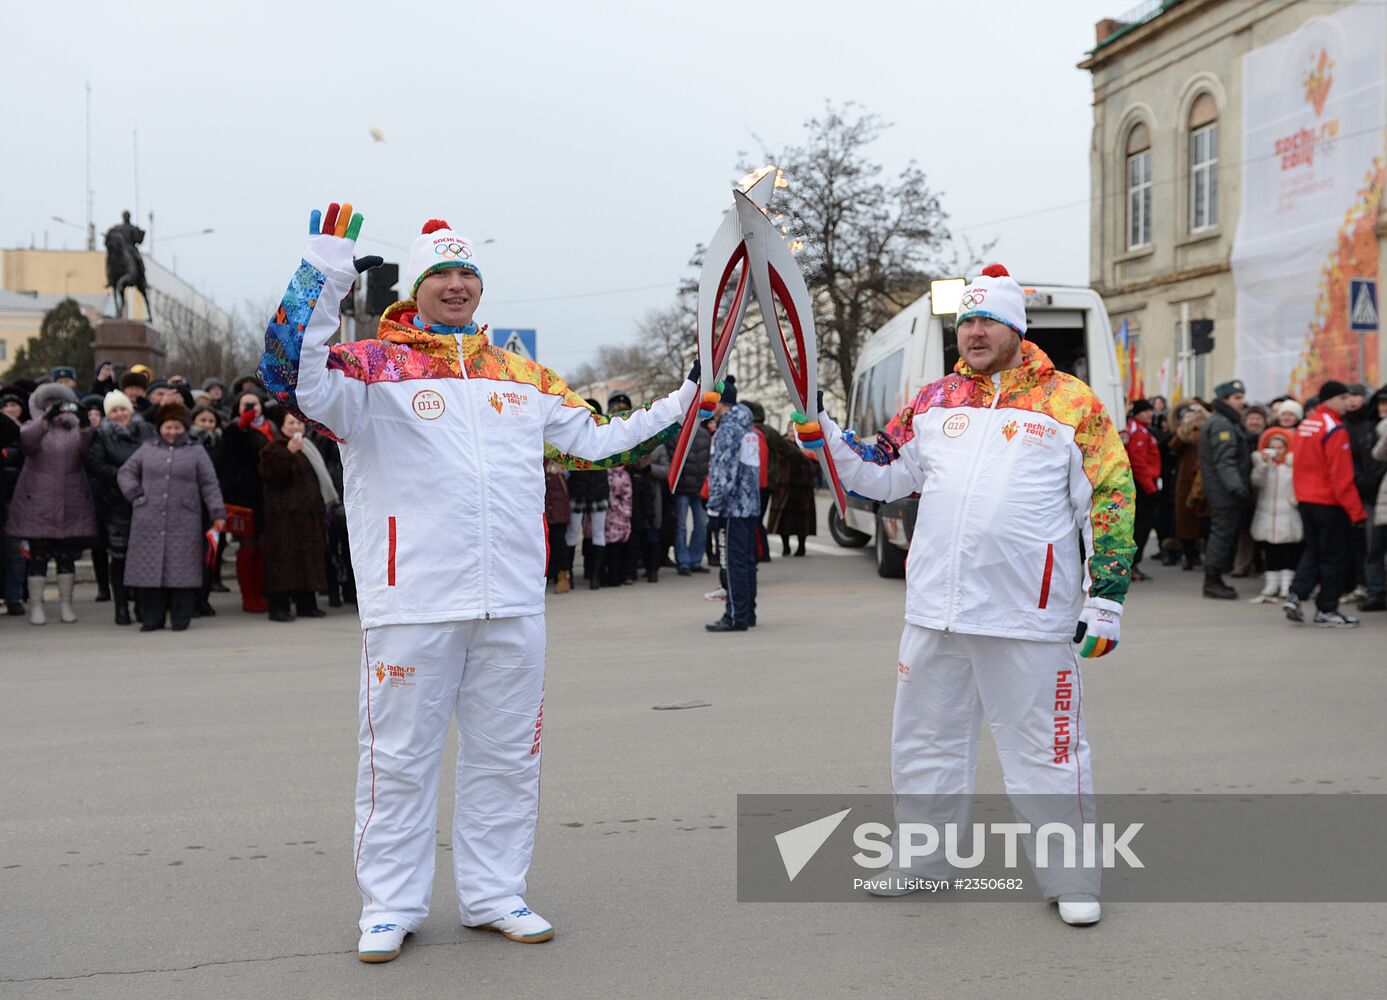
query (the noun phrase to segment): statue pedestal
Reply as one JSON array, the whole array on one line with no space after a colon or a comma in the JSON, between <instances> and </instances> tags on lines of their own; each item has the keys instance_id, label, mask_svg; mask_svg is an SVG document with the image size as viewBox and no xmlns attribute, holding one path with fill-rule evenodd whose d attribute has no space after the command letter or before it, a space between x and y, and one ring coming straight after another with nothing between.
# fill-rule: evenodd
<instances>
[{"instance_id":1,"label":"statue pedestal","mask_svg":"<svg viewBox=\"0 0 1387 1000\"><path fill-rule=\"evenodd\" d=\"M161 337L157 330L145 320L107 319L95 325L94 352L97 365L109 360L124 371L136 363L148 365L158 377L162 375L166 356Z\"/></svg>"}]
</instances>

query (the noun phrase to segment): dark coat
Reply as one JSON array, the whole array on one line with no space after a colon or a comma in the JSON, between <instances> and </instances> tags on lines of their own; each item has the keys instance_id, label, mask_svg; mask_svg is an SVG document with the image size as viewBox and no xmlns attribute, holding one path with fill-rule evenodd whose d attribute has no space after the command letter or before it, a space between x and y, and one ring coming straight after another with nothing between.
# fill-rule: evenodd
<instances>
[{"instance_id":1,"label":"dark coat","mask_svg":"<svg viewBox=\"0 0 1387 1000\"><path fill-rule=\"evenodd\" d=\"M308 458L304 454L290 452L284 440L277 440L260 451L259 477L263 485L265 572L265 591L270 593L326 590L327 586L325 564L325 508L316 474Z\"/></svg>"},{"instance_id":2,"label":"dark coat","mask_svg":"<svg viewBox=\"0 0 1387 1000\"><path fill-rule=\"evenodd\" d=\"M225 518L225 509L210 458L185 432L171 445L159 436L141 446L118 472L119 487L132 504L132 519L125 575L125 585L136 587L196 588L202 585L205 547L203 507L213 521Z\"/></svg>"},{"instance_id":3,"label":"dark coat","mask_svg":"<svg viewBox=\"0 0 1387 1000\"><path fill-rule=\"evenodd\" d=\"M9 501L17 482L22 456L19 446L21 425L0 412L0 530L4 529Z\"/></svg>"},{"instance_id":4,"label":"dark coat","mask_svg":"<svg viewBox=\"0 0 1387 1000\"><path fill-rule=\"evenodd\" d=\"M11 536L30 539L82 539L96 537L97 525L89 480L83 465L83 457L90 445L94 432L89 426L78 426L74 415L63 414L55 418L52 428L40 415L26 422L20 430L20 444L24 459L8 517L7 530Z\"/></svg>"},{"instance_id":5,"label":"dark coat","mask_svg":"<svg viewBox=\"0 0 1387 1000\"><path fill-rule=\"evenodd\" d=\"M126 427L107 419L98 427L85 458L86 467L94 485L98 518L105 527L108 548L118 554L127 550L133 508L119 486L118 475L120 469L142 445L157 436L152 425L134 416Z\"/></svg>"},{"instance_id":6,"label":"dark coat","mask_svg":"<svg viewBox=\"0 0 1387 1000\"><path fill-rule=\"evenodd\" d=\"M816 534L817 511L814 490L816 479L816 465L798 447L772 428L762 424L757 427L762 431L770 454L770 486L772 493L767 530L773 534L804 536Z\"/></svg>"},{"instance_id":7,"label":"dark coat","mask_svg":"<svg viewBox=\"0 0 1387 1000\"><path fill-rule=\"evenodd\" d=\"M1172 435L1167 446L1176 457L1175 500L1174 504L1176 537L1179 541L1196 541L1201 537L1203 524L1208 515L1207 507L1201 502L1191 507L1190 498L1195 479L1200 470L1200 455L1199 432L1187 425Z\"/></svg>"},{"instance_id":8,"label":"dark coat","mask_svg":"<svg viewBox=\"0 0 1387 1000\"><path fill-rule=\"evenodd\" d=\"M1387 474L1387 462L1375 460L1371 455L1377 439L1376 428L1378 424L1377 407L1378 402L1387 398L1387 385L1376 391L1359 410L1345 414L1344 421L1349 434L1355 477L1355 485L1365 505L1375 505L1381 484Z\"/></svg>"},{"instance_id":9,"label":"dark coat","mask_svg":"<svg viewBox=\"0 0 1387 1000\"><path fill-rule=\"evenodd\" d=\"M222 441L223 466L221 484L227 502L250 508L254 513L254 522L257 536L265 531L264 498L259 469L260 453L270 444L267 436L255 427L241 428L237 422L233 422L224 429Z\"/></svg>"},{"instance_id":10,"label":"dark coat","mask_svg":"<svg viewBox=\"0 0 1387 1000\"><path fill-rule=\"evenodd\" d=\"M701 422L690 442L684 466L676 483L675 495L701 495L708 471L712 440L712 435L705 423Z\"/></svg>"},{"instance_id":11,"label":"dark coat","mask_svg":"<svg viewBox=\"0 0 1387 1000\"><path fill-rule=\"evenodd\" d=\"M1242 428L1240 414L1225 402L1218 400L1213 405L1213 411L1200 432L1199 451L1205 497L1212 508L1251 505L1252 495L1250 482L1251 466L1251 453L1246 434Z\"/></svg>"}]
</instances>

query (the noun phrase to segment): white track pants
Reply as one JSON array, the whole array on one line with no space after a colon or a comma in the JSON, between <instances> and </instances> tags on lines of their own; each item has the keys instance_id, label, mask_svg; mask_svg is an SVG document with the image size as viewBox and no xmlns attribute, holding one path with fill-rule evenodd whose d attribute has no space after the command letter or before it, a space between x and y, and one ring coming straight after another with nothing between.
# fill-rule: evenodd
<instances>
[{"instance_id":1,"label":"white track pants","mask_svg":"<svg viewBox=\"0 0 1387 1000\"><path fill-rule=\"evenodd\" d=\"M959 822L961 835L969 826L968 799L973 793L982 721L986 719L998 750L1006 788L1020 823L1030 823L1033 831L1050 820L1073 824L1075 831L1097 820L1092 785L1089 747L1084 736L1080 671L1072 642L1042 642L950 633L907 624L901 640L892 739L892 778L897 822ZM1068 872L1055 868L1035 873L1047 899L1064 893L1099 892L1098 869ZM917 862L910 870L923 876L944 877L949 873L941 854ZM1034 837L1022 839L1034 864Z\"/></svg>"},{"instance_id":2,"label":"white track pants","mask_svg":"<svg viewBox=\"0 0 1387 1000\"><path fill-rule=\"evenodd\" d=\"M468 926L488 922L522 905L538 813L541 729L546 635L543 615L518 618L384 626L368 629L363 638L355 849L357 883L364 898L360 929L387 922L415 931L428 913L435 869L436 817L442 751L452 718L456 715L459 729L455 811L452 827L453 864L462 922Z\"/></svg>"}]
</instances>

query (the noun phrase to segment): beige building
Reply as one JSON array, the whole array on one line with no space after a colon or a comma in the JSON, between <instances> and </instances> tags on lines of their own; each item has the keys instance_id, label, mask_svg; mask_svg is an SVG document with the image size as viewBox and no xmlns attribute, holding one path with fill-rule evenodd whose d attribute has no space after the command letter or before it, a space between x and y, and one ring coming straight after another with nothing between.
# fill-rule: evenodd
<instances>
[{"instance_id":1,"label":"beige building","mask_svg":"<svg viewBox=\"0 0 1387 1000\"><path fill-rule=\"evenodd\" d=\"M1176 391L1183 379L1183 394L1209 398L1216 383L1243 373L1235 355L1237 290L1232 259L1238 228L1245 158L1262 155L1263 149L1244 150L1243 57L1349 5L1327 0L1150 0L1121 19L1098 22L1096 46L1078 66L1092 73L1094 118L1091 145L1091 282L1105 299L1115 329L1128 320L1148 395ZM1214 351L1195 357L1181 327L1181 317L1214 320ZM1376 225L1379 274L1387 273L1387 214L1379 210ZM1162 386L1162 364L1169 373Z\"/></svg>"},{"instance_id":2,"label":"beige building","mask_svg":"<svg viewBox=\"0 0 1387 1000\"><path fill-rule=\"evenodd\" d=\"M12 362L17 350L38 333L44 314L66 296L77 300L94 325L104 318L114 317L114 297L106 284L105 251L20 248L0 250L0 290L11 294L0 297L0 372ZM230 330L231 315L147 254L143 257L155 329L174 331L186 329ZM146 320L145 304L137 290L127 290L127 318Z\"/></svg>"}]
</instances>

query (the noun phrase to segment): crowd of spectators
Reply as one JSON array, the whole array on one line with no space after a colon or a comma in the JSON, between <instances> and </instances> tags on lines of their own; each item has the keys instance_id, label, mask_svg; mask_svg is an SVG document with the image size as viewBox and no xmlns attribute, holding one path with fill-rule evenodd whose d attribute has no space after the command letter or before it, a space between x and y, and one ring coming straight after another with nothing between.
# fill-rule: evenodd
<instances>
[{"instance_id":1,"label":"crowd of spectators","mask_svg":"<svg viewBox=\"0 0 1387 1000\"><path fill-rule=\"evenodd\" d=\"M222 580L224 562L233 567L242 610L280 623L324 616L320 596L333 608L356 602L338 444L274 402L254 375L240 378L229 387L212 377L196 388L177 373L161 379L143 365L120 373L106 362L83 393L74 369L60 365L45 379L0 386L0 528L3 532L2 594L6 613L41 626L51 619L50 568L56 571L57 615L62 622L76 622L77 563L88 552L99 602L111 604L114 625L182 631L196 618L216 615L208 595L231 590ZM708 517L709 473L713 434L729 409L724 405L697 429L687 461L673 491L667 484L672 444L661 443L596 467L553 454L546 462L549 575L557 594L574 590L575 558L581 550L581 580L591 590L658 581L661 568L686 576L722 570L726 518ZM815 533L817 466L791 440L767 425L760 405L743 403L759 446L759 516L755 518L754 550L757 561L770 560L770 536L780 535L783 556L804 556L806 537ZM632 409L630 396L615 392L605 406L613 417ZM720 584L704 596L724 600L726 576Z\"/></svg>"},{"instance_id":2,"label":"crowd of spectators","mask_svg":"<svg viewBox=\"0 0 1387 1000\"><path fill-rule=\"evenodd\" d=\"M1124 436L1137 488L1135 527L1138 552L1131 576L1135 583L1151 580L1145 551L1153 531L1157 540L1156 556L1163 565L1203 571L1203 595L1211 599L1237 599L1240 593L1227 579L1261 575L1262 585L1252 602L1281 605L1288 620L1338 628L1354 628L1360 621L1344 612L1341 604L1356 604L1359 612L1387 611L1387 478L1387 385L1373 392L1366 385L1327 380L1316 394L1302 402L1283 395L1263 405L1249 404L1243 383L1236 379L1217 385L1212 402L1187 398L1170 407L1162 396L1132 401Z\"/></svg>"}]
</instances>

